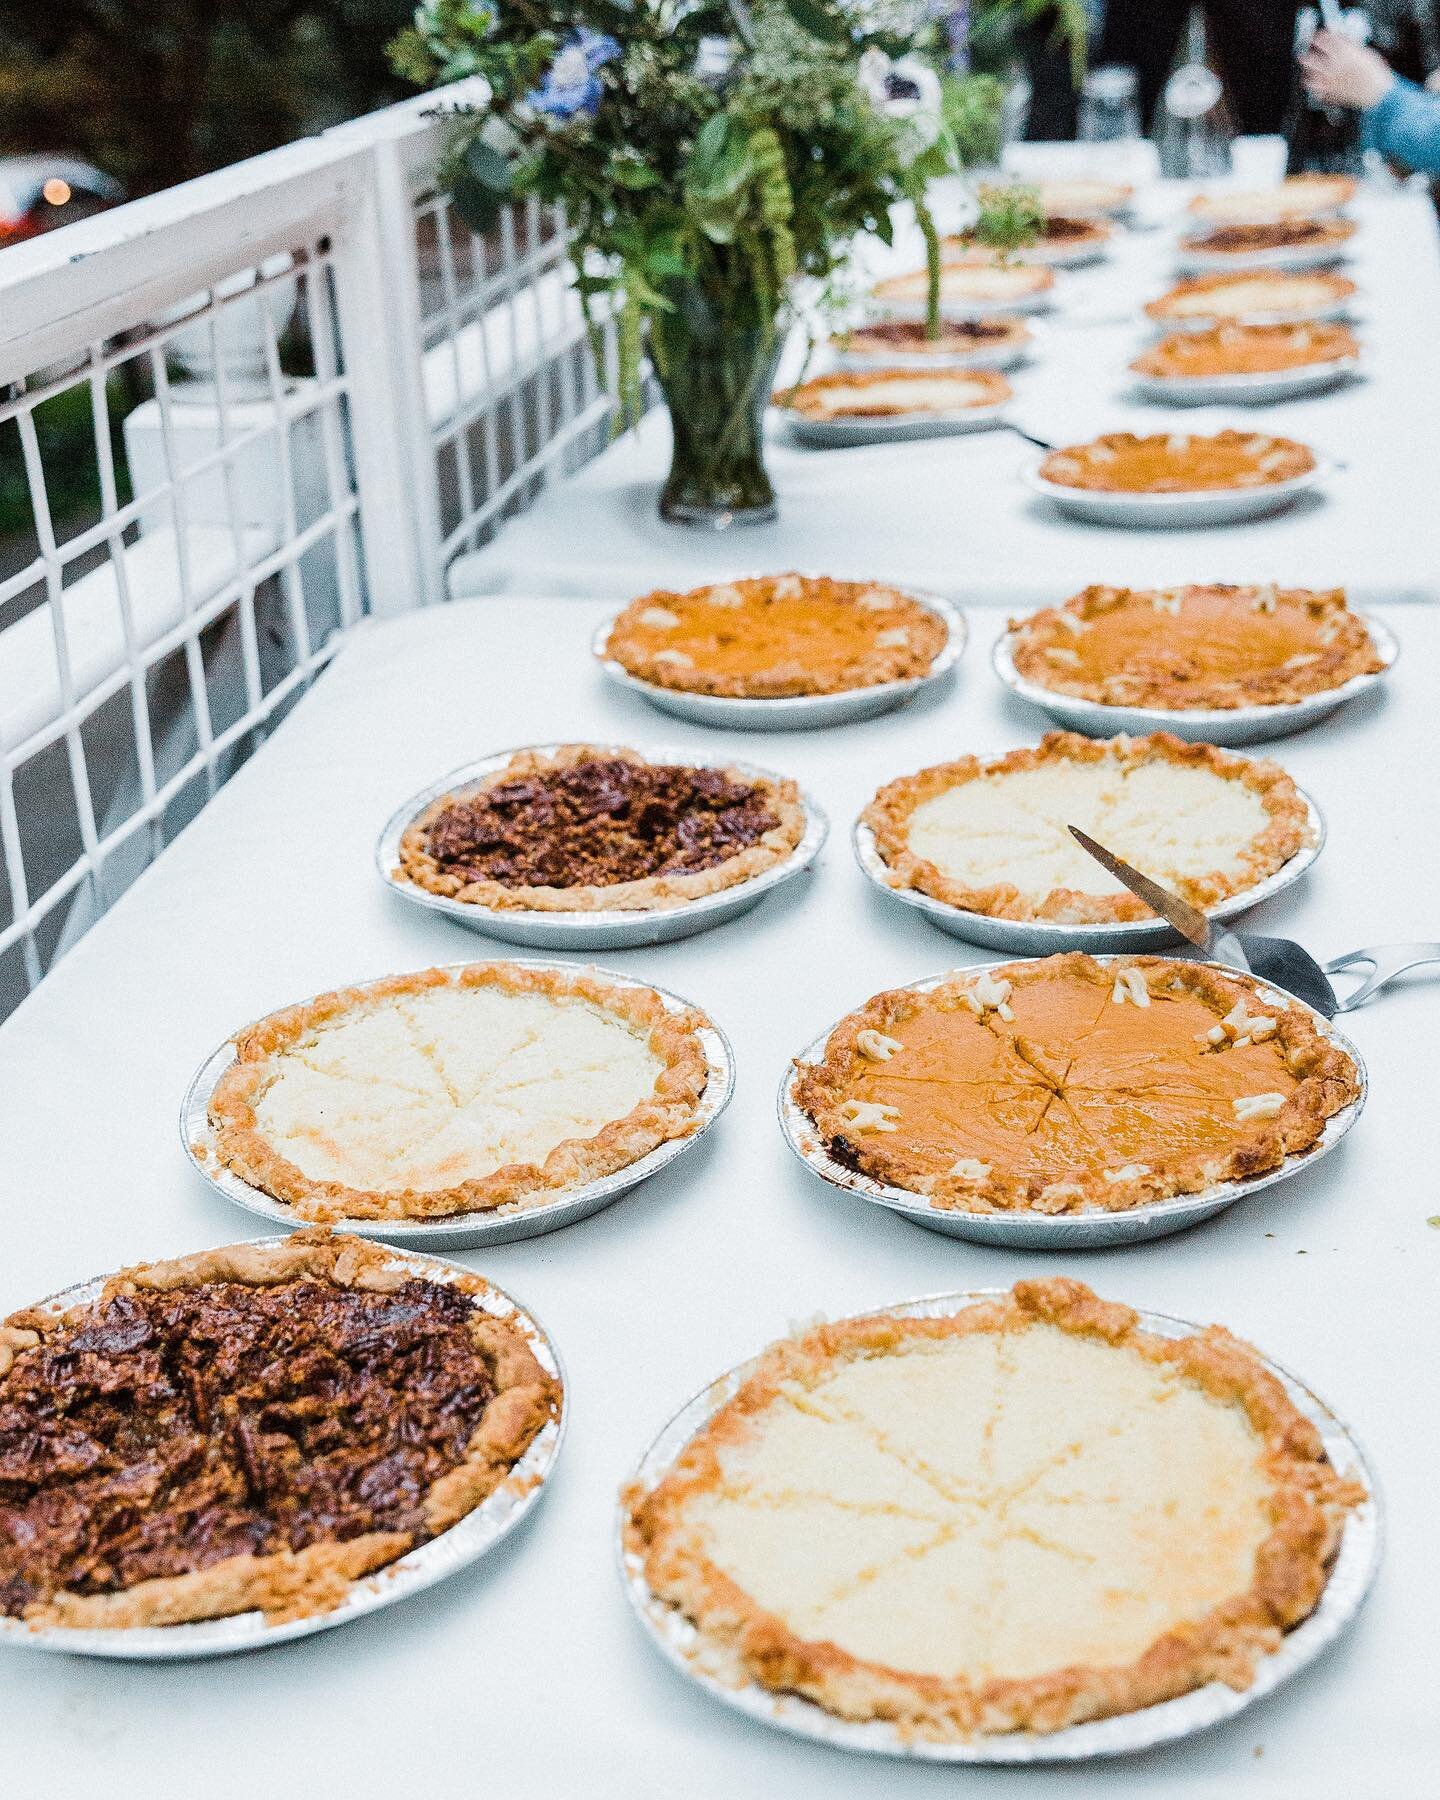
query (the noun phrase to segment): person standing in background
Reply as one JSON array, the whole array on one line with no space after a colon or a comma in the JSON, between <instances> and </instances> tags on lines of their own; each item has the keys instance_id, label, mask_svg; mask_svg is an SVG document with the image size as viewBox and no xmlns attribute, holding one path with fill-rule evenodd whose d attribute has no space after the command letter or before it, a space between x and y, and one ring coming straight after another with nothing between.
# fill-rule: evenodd
<instances>
[{"instance_id":1,"label":"person standing in background","mask_svg":"<svg viewBox=\"0 0 1440 1800\"><path fill-rule=\"evenodd\" d=\"M1363 146L1430 177L1440 177L1440 94L1419 86L1397 74L1378 52L1331 31L1319 31L1301 60L1301 74L1310 97L1323 104L1353 108L1361 113Z\"/></svg>"},{"instance_id":2,"label":"person standing in background","mask_svg":"<svg viewBox=\"0 0 1440 1800\"><path fill-rule=\"evenodd\" d=\"M1270 134L1282 131L1290 99L1297 0L1207 0L1203 6L1208 38L1218 61L1234 125L1242 134ZM1143 125L1148 132L1191 10L1191 0L1108 0L1094 63L1127 65L1137 69Z\"/></svg>"}]
</instances>

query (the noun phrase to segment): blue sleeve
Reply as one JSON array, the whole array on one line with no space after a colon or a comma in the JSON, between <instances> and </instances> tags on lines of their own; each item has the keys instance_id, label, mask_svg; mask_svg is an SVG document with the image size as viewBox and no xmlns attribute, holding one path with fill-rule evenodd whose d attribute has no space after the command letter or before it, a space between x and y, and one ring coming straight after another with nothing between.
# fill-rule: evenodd
<instances>
[{"instance_id":1,"label":"blue sleeve","mask_svg":"<svg viewBox=\"0 0 1440 1800\"><path fill-rule=\"evenodd\" d=\"M1427 92L1408 80L1397 77L1382 100L1362 115L1362 143L1365 148L1371 148L1417 172L1440 177L1440 95Z\"/></svg>"}]
</instances>

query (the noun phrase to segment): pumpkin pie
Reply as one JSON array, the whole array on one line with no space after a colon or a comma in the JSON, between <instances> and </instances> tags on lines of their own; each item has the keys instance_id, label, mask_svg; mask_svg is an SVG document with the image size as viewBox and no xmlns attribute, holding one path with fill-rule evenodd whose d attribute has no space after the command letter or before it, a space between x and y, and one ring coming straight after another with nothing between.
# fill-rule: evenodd
<instances>
[{"instance_id":1,"label":"pumpkin pie","mask_svg":"<svg viewBox=\"0 0 1440 1800\"><path fill-rule=\"evenodd\" d=\"M794 782L730 768L653 762L626 748L577 744L517 751L503 768L428 805L402 834L399 860L404 876L428 892L487 908L557 911L654 910L674 906L750 880L788 858L805 834L805 812Z\"/></svg>"},{"instance_id":2,"label":"pumpkin pie","mask_svg":"<svg viewBox=\"0 0 1440 1800\"><path fill-rule=\"evenodd\" d=\"M561 1383L543 1368L516 1322L494 1308L487 1282L457 1269L439 1280L402 1267L385 1248L311 1229L274 1244L242 1244L120 1271L92 1301L64 1312L36 1306L0 1324L0 1613L40 1626L89 1629L164 1626L261 1610L271 1624L335 1608L356 1582L448 1529L494 1493L561 1408Z\"/></svg>"},{"instance_id":3,"label":"pumpkin pie","mask_svg":"<svg viewBox=\"0 0 1440 1800\"><path fill-rule=\"evenodd\" d=\"M1318 320L1336 311L1356 293L1356 283L1332 271L1235 270L1186 278L1144 308L1147 316L1162 323L1273 323Z\"/></svg>"},{"instance_id":4,"label":"pumpkin pie","mask_svg":"<svg viewBox=\"0 0 1440 1800\"><path fill-rule=\"evenodd\" d=\"M917 1317L906 1308L818 1326L769 1347L649 1492L635 1486L625 1495L626 1548L652 1593L694 1622L705 1664L726 1680L804 1697L844 1720L888 1720L904 1739L949 1740L1016 1731L1042 1733L1151 1706L1216 1681L1248 1688L1262 1660L1320 1603L1347 1518L1367 1494L1328 1461L1320 1434L1253 1349L1217 1325L1166 1336L1075 1280L1049 1278Z\"/></svg>"},{"instance_id":5,"label":"pumpkin pie","mask_svg":"<svg viewBox=\"0 0 1440 1800\"><path fill-rule=\"evenodd\" d=\"M1035 747L992 757L965 756L901 778L882 787L863 813L894 887L918 891L953 906L998 918L1084 924L1150 918L1150 911L1079 848L1067 827L1077 824L1133 865L1203 909L1252 888L1284 866L1313 836L1305 802L1289 776L1276 765L1160 734L1098 741L1067 732L1051 732Z\"/></svg>"},{"instance_id":6,"label":"pumpkin pie","mask_svg":"<svg viewBox=\"0 0 1440 1800\"><path fill-rule=\"evenodd\" d=\"M776 393L776 402L808 421L871 420L930 416L938 418L1002 404L1012 397L1012 388L1003 376L991 370L972 370L881 368L832 371Z\"/></svg>"},{"instance_id":7,"label":"pumpkin pie","mask_svg":"<svg viewBox=\"0 0 1440 1800\"><path fill-rule=\"evenodd\" d=\"M1202 331L1182 331L1163 338L1129 364L1133 372L1163 379L1208 379L1227 376L1277 373L1349 361L1359 356L1359 342L1347 326L1331 323L1250 326L1228 323Z\"/></svg>"},{"instance_id":8,"label":"pumpkin pie","mask_svg":"<svg viewBox=\"0 0 1440 1800\"><path fill-rule=\"evenodd\" d=\"M1286 218L1258 223L1223 224L1190 233L1180 238L1180 249L1187 254L1224 261L1232 259L1238 264L1248 258L1292 250L1333 251L1337 259L1356 230L1354 221L1339 217L1322 218Z\"/></svg>"},{"instance_id":9,"label":"pumpkin pie","mask_svg":"<svg viewBox=\"0 0 1440 1800\"><path fill-rule=\"evenodd\" d=\"M1212 965L1155 958L1097 960L1074 953L952 975L930 990L898 989L877 995L834 1027L820 1061L800 1065L793 1092L834 1159L882 1183L924 1196L935 1206L973 1211L1119 1211L1267 1173L1318 1144L1328 1119L1360 1096L1354 1061L1319 1031L1309 1010L1260 988L1253 979Z\"/></svg>"},{"instance_id":10,"label":"pumpkin pie","mask_svg":"<svg viewBox=\"0 0 1440 1800\"><path fill-rule=\"evenodd\" d=\"M849 359L884 364L934 359L956 364L968 358L986 359L1020 350L1030 339L1031 331L1021 318L1000 316L941 320L937 337L930 337L923 320L882 319L855 328L835 339L835 347Z\"/></svg>"},{"instance_id":11,"label":"pumpkin pie","mask_svg":"<svg viewBox=\"0 0 1440 1800\"><path fill-rule=\"evenodd\" d=\"M253 1186L291 1206L301 1219L421 1218L543 1202L631 1165L662 1143L692 1133L709 1072L698 1011L672 1011L654 990L617 984L596 971L485 963L424 970L326 994L270 1015L236 1035L234 1060L215 1086L209 1108L217 1159Z\"/></svg>"},{"instance_id":12,"label":"pumpkin pie","mask_svg":"<svg viewBox=\"0 0 1440 1800\"><path fill-rule=\"evenodd\" d=\"M614 620L603 653L632 675L659 687L690 692L751 698L834 693L924 676L947 645L950 631L941 614L885 583L849 581L791 573L713 584L683 593L659 590L636 599Z\"/></svg>"},{"instance_id":13,"label":"pumpkin pie","mask_svg":"<svg viewBox=\"0 0 1440 1800\"><path fill-rule=\"evenodd\" d=\"M941 266L940 305L962 311L1003 311L1008 307L1026 308L1054 287L1054 275L1048 268L1015 262L987 262L951 261ZM924 305L928 290L928 273L922 269L879 281L872 290L873 298L883 308L890 305L911 307Z\"/></svg>"},{"instance_id":14,"label":"pumpkin pie","mask_svg":"<svg viewBox=\"0 0 1440 1800\"><path fill-rule=\"evenodd\" d=\"M1088 443L1057 450L1046 455L1038 468L1041 479L1055 486L1098 492L1134 494L1176 494L1256 488L1294 480L1316 468L1315 455L1301 443L1261 433L1226 430L1208 435L1175 433L1140 436L1130 433L1109 433Z\"/></svg>"},{"instance_id":15,"label":"pumpkin pie","mask_svg":"<svg viewBox=\"0 0 1440 1800\"><path fill-rule=\"evenodd\" d=\"M1311 218L1340 210L1352 201L1358 189L1358 182L1350 176L1314 173L1291 176L1272 188L1253 190L1224 190L1195 196L1189 204L1190 212L1207 221L1257 223Z\"/></svg>"},{"instance_id":16,"label":"pumpkin pie","mask_svg":"<svg viewBox=\"0 0 1440 1800\"><path fill-rule=\"evenodd\" d=\"M1378 673L1385 667L1364 620L1349 610L1343 590L1197 584L1156 591L1092 585L1057 608L1044 609L1012 624L1011 655L1017 672L1046 689L1104 704L1150 707L1178 711L1286 704L1338 688L1357 676Z\"/></svg>"}]
</instances>

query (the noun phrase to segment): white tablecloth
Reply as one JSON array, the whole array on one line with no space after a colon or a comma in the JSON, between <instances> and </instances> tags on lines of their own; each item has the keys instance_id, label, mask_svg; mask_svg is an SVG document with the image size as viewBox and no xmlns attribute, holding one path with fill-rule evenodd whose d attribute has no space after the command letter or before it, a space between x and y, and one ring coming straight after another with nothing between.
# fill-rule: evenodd
<instances>
[{"instance_id":1,"label":"white tablecloth","mask_svg":"<svg viewBox=\"0 0 1440 1800\"><path fill-rule=\"evenodd\" d=\"M1374 1082L1368 1114L1324 1165L1184 1236L1088 1257L999 1253L937 1236L829 1190L794 1163L774 1123L774 1091L790 1054L874 990L981 956L871 891L850 858L848 824L880 780L964 749L997 749L1034 736L1041 721L998 688L985 661L998 619L981 615L955 686L886 719L824 733L747 739L668 721L603 683L587 657L598 604L540 599L455 606L362 630L292 717L0 1031L0 1135L5 1209L0 1314L90 1273L255 1235L257 1221L218 1198L188 1166L175 1133L178 1101L192 1069L238 1022L332 984L504 949L385 893L370 864L375 834L390 810L434 776L493 749L561 734L740 754L795 774L830 811L834 835L815 872L738 922L682 944L606 957L710 1008L734 1039L739 1075L735 1103L704 1144L610 1210L558 1234L463 1257L538 1309L569 1364L572 1429L544 1504L491 1559L419 1598L344 1629L229 1663L142 1667L6 1653L0 1689L0 1759L6 1793L150 1800L304 1795L388 1799L429 1788L522 1800L851 1800L1004 1788L1007 1795L1334 1800L1429 1793L1436 1768L1440 1605L1433 1449L1440 1320L1435 1301L1440 1137L1433 1042L1440 992L1421 977L1352 1021ZM1390 1539L1377 1590L1355 1627L1319 1665L1241 1721L1162 1753L1087 1769L976 1774L871 1762L804 1745L739 1719L671 1673L633 1623L612 1563L615 1492L654 1433L684 1398L792 1324L933 1292L1066 1271L1114 1298L1233 1328L1297 1371L1356 1425L1386 1485ZM1369 942L1437 936L1433 742L1440 611L1392 608L1404 651L1389 693L1278 751L1327 812L1332 838L1312 874L1254 922L1296 932L1324 956Z\"/></svg>"},{"instance_id":2,"label":"white tablecloth","mask_svg":"<svg viewBox=\"0 0 1440 1800\"><path fill-rule=\"evenodd\" d=\"M909 582L967 600L1021 607L1052 603L1092 581L1138 585L1195 580L1269 581L1348 588L1356 604L1440 597L1434 528L1436 420L1440 410L1440 271L1434 213L1427 196L1412 192L1364 196L1349 269L1361 290L1355 301L1368 379L1320 395L1268 407L1167 408L1133 398L1126 367L1148 335L1140 307L1174 280L1173 249L1183 189L1161 186L1150 207L1165 223L1121 236L1109 262L1058 275L1055 310L1038 321L1033 362L1014 373L1016 422L1048 442L1075 442L1107 430L1212 430L1237 424L1292 435L1346 465L1326 486L1280 514L1245 525L1184 532L1127 531L1076 523L1022 486L1017 471L1038 453L1004 429L892 446L823 451L793 447L773 423L769 464L781 507L777 522L716 535L666 525L655 502L669 459L669 419L659 409L576 479L555 487L490 546L452 568L454 592L591 593L624 598L658 584L682 587L745 570L800 568ZM912 267L919 252L913 238L874 266Z\"/></svg>"}]
</instances>

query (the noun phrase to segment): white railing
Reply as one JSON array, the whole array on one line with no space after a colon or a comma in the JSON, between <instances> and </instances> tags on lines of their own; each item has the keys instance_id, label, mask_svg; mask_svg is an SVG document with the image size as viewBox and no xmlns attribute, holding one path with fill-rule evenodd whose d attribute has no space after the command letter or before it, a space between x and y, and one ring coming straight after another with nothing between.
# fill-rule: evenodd
<instances>
[{"instance_id":1,"label":"white railing","mask_svg":"<svg viewBox=\"0 0 1440 1800\"><path fill-rule=\"evenodd\" d=\"M603 443L610 411L568 277L564 218L534 203L510 210L483 240L466 228L432 181L447 127L439 112L479 97L464 83L0 253L0 910L0 1017L157 853L313 679L363 613L396 613L445 598L444 567Z\"/></svg>"}]
</instances>

